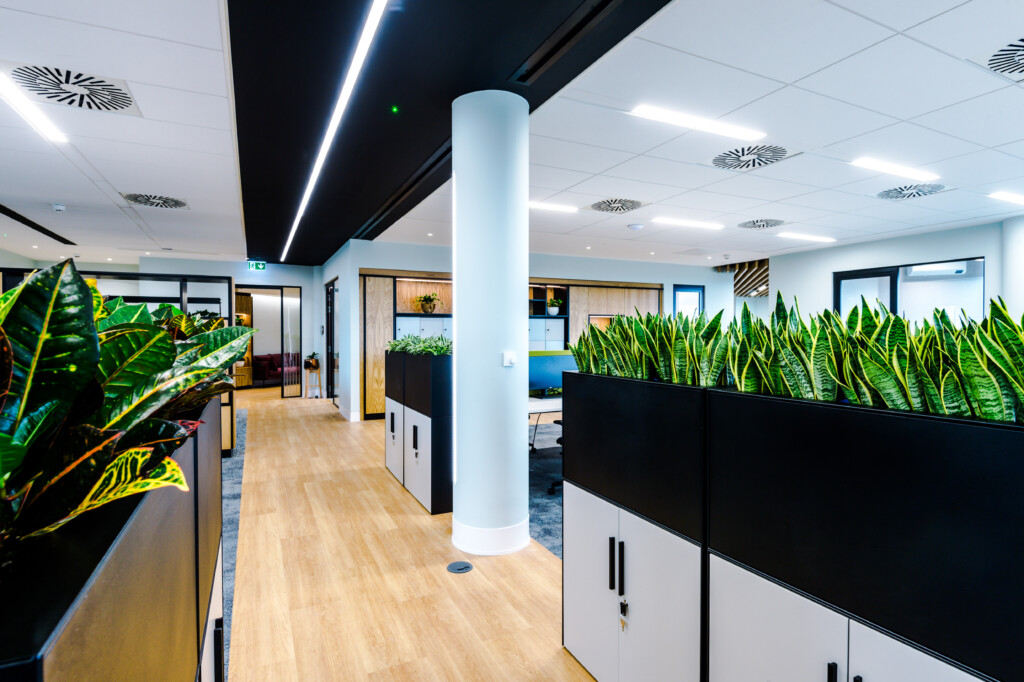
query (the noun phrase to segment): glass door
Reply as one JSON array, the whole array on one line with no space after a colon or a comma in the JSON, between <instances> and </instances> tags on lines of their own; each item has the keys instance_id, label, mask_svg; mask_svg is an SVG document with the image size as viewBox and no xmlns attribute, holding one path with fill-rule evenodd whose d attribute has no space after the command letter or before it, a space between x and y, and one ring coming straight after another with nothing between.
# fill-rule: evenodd
<instances>
[{"instance_id":1,"label":"glass door","mask_svg":"<svg viewBox=\"0 0 1024 682\"><path fill-rule=\"evenodd\" d=\"M325 285L325 348L324 359L321 364L325 372L325 397L329 398L337 405L335 386L337 382L338 362L338 354L336 348L334 311L335 301L335 279Z\"/></svg>"},{"instance_id":2,"label":"glass door","mask_svg":"<svg viewBox=\"0 0 1024 682\"><path fill-rule=\"evenodd\" d=\"M871 307L876 307L879 302L891 311L897 311L897 286L898 268L880 268L871 270L840 272L834 273L833 294L834 309L845 319L851 310L861 304L862 297Z\"/></svg>"},{"instance_id":3,"label":"glass door","mask_svg":"<svg viewBox=\"0 0 1024 682\"><path fill-rule=\"evenodd\" d=\"M302 350L301 343L301 287L282 287L281 305L282 355L282 398L295 397L300 397L303 392Z\"/></svg>"}]
</instances>

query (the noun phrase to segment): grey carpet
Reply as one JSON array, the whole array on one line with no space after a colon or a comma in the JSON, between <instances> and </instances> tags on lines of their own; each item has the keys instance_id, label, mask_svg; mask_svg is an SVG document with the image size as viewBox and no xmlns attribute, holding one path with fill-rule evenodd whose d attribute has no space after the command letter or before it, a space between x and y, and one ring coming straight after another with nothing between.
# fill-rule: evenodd
<instances>
[{"instance_id":1,"label":"grey carpet","mask_svg":"<svg viewBox=\"0 0 1024 682\"><path fill-rule=\"evenodd\" d=\"M236 441L231 457L222 460L223 533L224 649L225 680L228 680L228 667L230 648L232 611L242 482L247 428L247 409L237 409L236 414Z\"/></svg>"},{"instance_id":2,"label":"grey carpet","mask_svg":"<svg viewBox=\"0 0 1024 682\"><path fill-rule=\"evenodd\" d=\"M535 445L538 451L530 455L529 464L529 496L530 536L561 559L562 553L562 488L557 488L555 494L548 494L549 487L553 482L562 480L562 465L561 446L555 442L562 434L562 425L550 424L541 424L537 430ZM533 433L533 425L530 429L531 438Z\"/></svg>"}]
</instances>

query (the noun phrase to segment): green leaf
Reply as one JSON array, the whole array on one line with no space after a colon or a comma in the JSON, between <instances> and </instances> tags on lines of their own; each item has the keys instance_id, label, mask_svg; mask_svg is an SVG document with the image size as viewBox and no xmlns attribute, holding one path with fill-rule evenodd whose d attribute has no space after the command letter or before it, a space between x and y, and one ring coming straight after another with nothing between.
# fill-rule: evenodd
<instances>
[{"instance_id":1,"label":"green leaf","mask_svg":"<svg viewBox=\"0 0 1024 682\"><path fill-rule=\"evenodd\" d=\"M86 279L85 281L91 292L92 307L92 311L94 322L98 322L107 317L109 313L105 307L103 301L103 296L100 292L97 286L97 280L93 279Z\"/></svg>"},{"instance_id":2,"label":"green leaf","mask_svg":"<svg viewBox=\"0 0 1024 682\"><path fill-rule=\"evenodd\" d=\"M190 434L190 430L177 422L153 418L143 420L126 432L118 442L116 450L120 452L130 449L144 447L152 449L151 461L158 461L164 457L170 455L185 442Z\"/></svg>"},{"instance_id":3,"label":"green leaf","mask_svg":"<svg viewBox=\"0 0 1024 682\"><path fill-rule=\"evenodd\" d=\"M944 375L940 385L940 389L944 413L951 416L971 416L971 410L965 397L962 385L953 370L948 370Z\"/></svg>"},{"instance_id":4,"label":"green leaf","mask_svg":"<svg viewBox=\"0 0 1024 682\"><path fill-rule=\"evenodd\" d=\"M100 347L100 360L98 368L98 379L108 400L114 399L131 390L134 385L170 368L175 360L177 350L171 336L159 326L138 324L130 326L124 325L103 335ZM115 315L130 307L126 306L120 309Z\"/></svg>"},{"instance_id":5,"label":"green leaf","mask_svg":"<svg viewBox=\"0 0 1024 682\"><path fill-rule=\"evenodd\" d=\"M810 364L810 375L815 399L832 403L836 399L837 383L829 369L831 361L834 367L832 339L829 329L826 325L819 325L814 335L811 343Z\"/></svg>"},{"instance_id":6,"label":"green leaf","mask_svg":"<svg viewBox=\"0 0 1024 682\"><path fill-rule=\"evenodd\" d=\"M181 393L196 385L217 375L223 374L221 370L212 368L178 367L149 377L132 387L132 390L122 394L115 399L108 401L101 412L102 429L116 429L127 430L144 419L150 416Z\"/></svg>"},{"instance_id":7,"label":"green leaf","mask_svg":"<svg viewBox=\"0 0 1024 682\"><path fill-rule=\"evenodd\" d=\"M875 345L869 344L866 348L859 351L859 359L866 381L880 396L883 402L892 409L907 410L911 409L910 405L899 381L883 352Z\"/></svg>"},{"instance_id":8,"label":"green leaf","mask_svg":"<svg viewBox=\"0 0 1024 682\"><path fill-rule=\"evenodd\" d=\"M112 313L119 309L124 304L123 297L117 297L107 301L104 305L108 313Z\"/></svg>"},{"instance_id":9,"label":"green leaf","mask_svg":"<svg viewBox=\"0 0 1024 682\"><path fill-rule=\"evenodd\" d=\"M986 365L985 358L965 334L959 340L957 361L965 382L966 394L977 416L986 419L1012 421L1015 414L1012 403L1008 402L996 378Z\"/></svg>"},{"instance_id":10,"label":"green leaf","mask_svg":"<svg viewBox=\"0 0 1024 682\"><path fill-rule=\"evenodd\" d=\"M780 355L780 364L782 375L791 395L796 398L807 399L814 399L814 391L807 369L790 347L783 345L779 347Z\"/></svg>"},{"instance_id":11,"label":"green leaf","mask_svg":"<svg viewBox=\"0 0 1024 682\"><path fill-rule=\"evenodd\" d=\"M152 314L154 320L169 320L175 317L184 315L183 311L173 305L166 303L161 303Z\"/></svg>"},{"instance_id":12,"label":"green leaf","mask_svg":"<svg viewBox=\"0 0 1024 682\"><path fill-rule=\"evenodd\" d=\"M33 274L24 284L15 304L11 307L3 326L12 349L13 367L10 388L0 414L0 433L13 434L24 417L50 401L58 401L61 410L65 409L96 371L99 353L92 315L92 293L71 262L67 261Z\"/></svg>"},{"instance_id":13,"label":"green leaf","mask_svg":"<svg viewBox=\"0 0 1024 682\"><path fill-rule=\"evenodd\" d=\"M24 282L0 295L0 325L4 323L9 312L16 302L24 286Z\"/></svg>"},{"instance_id":14,"label":"green leaf","mask_svg":"<svg viewBox=\"0 0 1024 682\"><path fill-rule=\"evenodd\" d=\"M136 305L122 305L114 312L97 323L97 329L102 332L116 325L132 323L153 325L154 321L145 303L141 303Z\"/></svg>"},{"instance_id":15,"label":"green leaf","mask_svg":"<svg viewBox=\"0 0 1024 682\"><path fill-rule=\"evenodd\" d=\"M147 448L135 448L119 454L106 468L100 478L77 507L65 516L53 523L26 536L30 537L42 535L53 531L79 515L113 501L135 494L170 486L186 491L188 487L183 473L179 465L170 458L164 458L158 466L147 472L143 470L151 455L151 450Z\"/></svg>"}]
</instances>

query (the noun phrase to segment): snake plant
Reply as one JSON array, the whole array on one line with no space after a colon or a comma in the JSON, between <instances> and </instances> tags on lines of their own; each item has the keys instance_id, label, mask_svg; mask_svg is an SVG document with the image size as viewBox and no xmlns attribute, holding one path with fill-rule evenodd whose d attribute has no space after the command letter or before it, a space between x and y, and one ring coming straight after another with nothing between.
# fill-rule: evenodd
<instances>
[{"instance_id":1,"label":"snake plant","mask_svg":"<svg viewBox=\"0 0 1024 682\"><path fill-rule=\"evenodd\" d=\"M767 321L754 317L746 305L724 331L721 327L722 312L709 320L703 313L691 318L647 314L614 318L606 330L591 325L570 348L581 372L704 386L733 385L738 391L829 402L842 401L851 404L935 414L1005 421L1024 421L1024 327L1010 316L1002 299L992 300L988 316L979 323L964 315L956 325L945 311L936 310L931 318L913 326L881 305L874 309L864 298L844 319L830 310L804 319L796 302L789 309L780 294Z\"/></svg>"},{"instance_id":2,"label":"snake plant","mask_svg":"<svg viewBox=\"0 0 1024 682\"><path fill-rule=\"evenodd\" d=\"M453 343L451 339L443 336L420 337L410 335L391 341L387 345L387 350L391 352L404 352L415 355L451 355L453 350Z\"/></svg>"},{"instance_id":3,"label":"snake plant","mask_svg":"<svg viewBox=\"0 0 1024 682\"><path fill-rule=\"evenodd\" d=\"M230 365L243 356L254 329L224 326L224 320L186 316L171 305L150 313L145 304L131 306L118 299L105 302L93 282L82 279L70 260L32 274L22 284L0 296L0 553L8 550L15 541L52 532L83 513L123 497L162 487L187 488L183 474L171 455L199 425L189 419L214 396L234 388L227 372Z\"/></svg>"}]
</instances>

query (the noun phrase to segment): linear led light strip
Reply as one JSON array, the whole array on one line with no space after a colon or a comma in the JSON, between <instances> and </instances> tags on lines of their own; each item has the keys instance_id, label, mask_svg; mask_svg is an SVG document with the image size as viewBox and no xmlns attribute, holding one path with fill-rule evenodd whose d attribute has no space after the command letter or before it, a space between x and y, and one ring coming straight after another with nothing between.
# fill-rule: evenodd
<instances>
[{"instance_id":1,"label":"linear led light strip","mask_svg":"<svg viewBox=\"0 0 1024 682\"><path fill-rule=\"evenodd\" d=\"M692 227L704 229L712 229L716 230L724 228L724 225L720 224L701 221L661 217L656 217L650 222L662 224L685 227Z\"/></svg>"},{"instance_id":2,"label":"linear led light strip","mask_svg":"<svg viewBox=\"0 0 1024 682\"><path fill-rule=\"evenodd\" d=\"M834 238L822 236L788 232L781 232L776 235L781 238L827 243L831 243L836 241Z\"/></svg>"},{"instance_id":3,"label":"linear led light strip","mask_svg":"<svg viewBox=\"0 0 1024 682\"><path fill-rule=\"evenodd\" d=\"M1013 203L1024 205L1024 195L1002 191L997 191L988 195L988 197Z\"/></svg>"},{"instance_id":4,"label":"linear led light strip","mask_svg":"<svg viewBox=\"0 0 1024 682\"><path fill-rule=\"evenodd\" d=\"M310 199L344 113L358 79L383 14L388 4L388 0L374 0L369 14L364 25L356 50L353 56L327 128L290 232L280 259L285 260L299 224Z\"/></svg>"},{"instance_id":5,"label":"linear led light strip","mask_svg":"<svg viewBox=\"0 0 1024 682\"><path fill-rule=\"evenodd\" d=\"M754 141L765 137L766 133L714 120L656 107L651 105L642 104L635 107L631 112L634 115L647 119L746 141Z\"/></svg>"},{"instance_id":6,"label":"linear led light strip","mask_svg":"<svg viewBox=\"0 0 1024 682\"><path fill-rule=\"evenodd\" d=\"M43 137L54 142L63 143L68 141L66 136L35 106L5 74L0 73L0 96L28 123Z\"/></svg>"},{"instance_id":7,"label":"linear led light strip","mask_svg":"<svg viewBox=\"0 0 1024 682\"><path fill-rule=\"evenodd\" d=\"M862 157L850 162L852 165L900 177L921 181L929 181L939 179L939 175L933 173L867 157Z\"/></svg>"}]
</instances>

